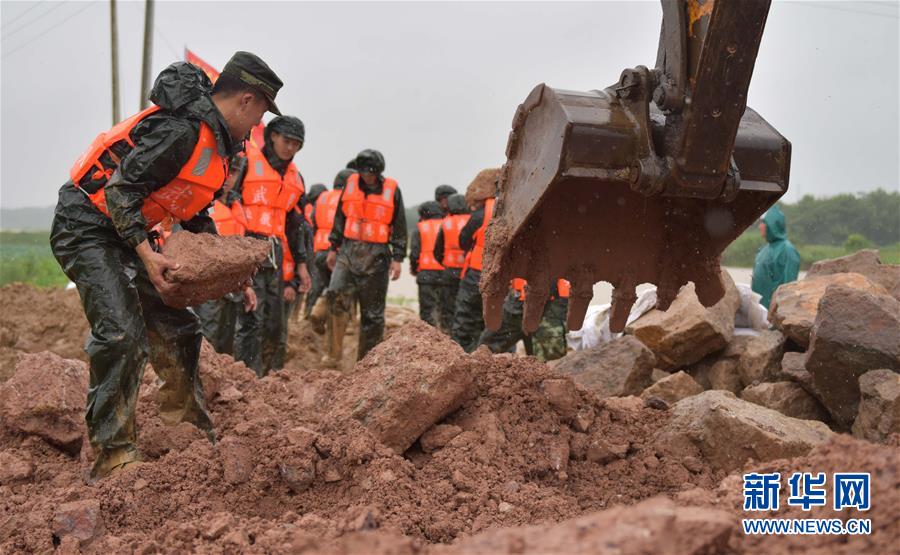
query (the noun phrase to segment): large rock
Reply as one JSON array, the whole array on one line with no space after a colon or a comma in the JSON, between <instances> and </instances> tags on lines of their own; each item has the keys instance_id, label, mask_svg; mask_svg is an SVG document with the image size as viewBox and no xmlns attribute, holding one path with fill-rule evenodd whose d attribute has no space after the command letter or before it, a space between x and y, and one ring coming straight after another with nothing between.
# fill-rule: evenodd
<instances>
[{"instance_id":1,"label":"large rock","mask_svg":"<svg viewBox=\"0 0 900 555\"><path fill-rule=\"evenodd\" d=\"M73 537L83 547L90 543L90 542L104 533L104 523L102 517L100 500L92 499L87 499L62 504L57 506L52 523L52 533L59 538Z\"/></svg>"},{"instance_id":2,"label":"large rock","mask_svg":"<svg viewBox=\"0 0 900 555\"><path fill-rule=\"evenodd\" d=\"M884 264L880 260L878 251L873 249L866 249L850 255L834 259L821 261L814 263L807 273L807 278L838 273L856 273L864 275L872 282L882 286L895 298L900 300L900 265Z\"/></svg>"},{"instance_id":3,"label":"large rock","mask_svg":"<svg viewBox=\"0 0 900 555\"><path fill-rule=\"evenodd\" d=\"M790 352L785 352L782 359L781 368L776 377L776 381L791 381L800 385L803 389L824 406L823 398L816 389L812 376L805 368L806 353Z\"/></svg>"},{"instance_id":4,"label":"large rock","mask_svg":"<svg viewBox=\"0 0 900 555\"><path fill-rule=\"evenodd\" d=\"M743 335L735 334L722 351L714 353L685 369L704 389L713 389L730 391L735 394L739 393L743 388L739 371L739 362L749 343L754 339L756 335Z\"/></svg>"},{"instance_id":5,"label":"large rock","mask_svg":"<svg viewBox=\"0 0 900 555\"><path fill-rule=\"evenodd\" d=\"M767 381L775 377L780 369L782 356L784 352L785 338L783 334L776 330L767 330L762 332L757 336L748 341L744 350L739 359L738 369L742 384L746 386Z\"/></svg>"},{"instance_id":6,"label":"large rock","mask_svg":"<svg viewBox=\"0 0 900 555\"><path fill-rule=\"evenodd\" d=\"M674 406L671 419L657 433L655 440L659 448L678 456L695 456L697 452L715 469L730 472L738 470L750 459L760 462L804 455L813 447L826 442L833 434L826 425L820 422L791 418L780 413L740 399L726 391L707 391L698 395L682 400Z\"/></svg>"},{"instance_id":7,"label":"large rock","mask_svg":"<svg viewBox=\"0 0 900 555\"><path fill-rule=\"evenodd\" d=\"M399 454L403 453L426 431L460 406L473 392L473 379L468 365L474 363L459 346L435 328L419 321L407 325L369 352L357 365L350 384L342 393L336 407L335 420L351 417L361 422L376 438Z\"/></svg>"},{"instance_id":8,"label":"large rock","mask_svg":"<svg viewBox=\"0 0 900 555\"><path fill-rule=\"evenodd\" d=\"M261 263L269 256L271 248L268 242L248 236L222 236L206 233L194 233L183 231L172 234L165 242L161 251L179 264L178 269L166 271L166 281L179 284L177 288L163 297L167 305L178 308L198 305L208 300L218 299L229 293L240 289L241 285L253 276Z\"/></svg>"},{"instance_id":9,"label":"large rock","mask_svg":"<svg viewBox=\"0 0 900 555\"><path fill-rule=\"evenodd\" d=\"M815 322L820 300L830 285L841 285L875 293L886 294L886 290L879 285L873 283L864 276L856 273L840 273L809 278L781 285L773 295L769 311L769 321L799 346L805 348L809 345L811 329Z\"/></svg>"},{"instance_id":10,"label":"large rock","mask_svg":"<svg viewBox=\"0 0 900 555\"><path fill-rule=\"evenodd\" d=\"M672 501L659 496L631 506L620 506L557 523L492 529L459 541L435 551L445 555L519 553L582 555L657 554L662 555L720 553L729 551L729 541L736 532L736 519L728 512L718 509L676 506Z\"/></svg>"},{"instance_id":11,"label":"large rock","mask_svg":"<svg viewBox=\"0 0 900 555\"><path fill-rule=\"evenodd\" d=\"M886 442L889 436L894 433L900 433L900 374L891 370L883 369L869 371L860 377L859 382L861 398L857 417L852 428L853 435L876 442Z\"/></svg>"},{"instance_id":12,"label":"large rock","mask_svg":"<svg viewBox=\"0 0 900 555\"><path fill-rule=\"evenodd\" d=\"M85 364L80 361L62 358L49 352L20 355L15 375L0 386L0 417L11 431L39 436L51 444L71 454L76 454L80 451L85 430L84 415L88 382L88 372Z\"/></svg>"},{"instance_id":13,"label":"large rock","mask_svg":"<svg viewBox=\"0 0 900 555\"><path fill-rule=\"evenodd\" d=\"M807 420L827 421L828 415L822 405L799 384L791 381L764 383L748 387L742 391L741 398L745 400L777 411L790 417Z\"/></svg>"},{"instance_id":14,"label":"large rock","mask_svg":"<svg viewBox=\"0 0 900 555\"><path fill-rule=\"evenodd\" d=\"M832 285L827 290L820 303L805 364L806 369L812 376L816 389L838 428L848 430L856 418L860 393L858 379L867 371L877 369L900 370L900 303L890 295L872 293L839 285Z\"/></svg>"},{"instance_id":15,"label":"large rock","mask_svg":"<svg viewBox=\"0 0 900 555\"><path fill-rule=\"evenodd\" d=\"M659 368L666 370L678 369L703 359L706 355L724 349L733 336L735 315L740 305L741 299L738 291L729 275L724 271L722 277L726 292L722 299L711 307L705 308L697 298L693 283L689 283L681 289L678 295L667 311L651 310L626 327L625 333L635 336L651 349L657 358Z\"/></svg>"},{"instance_id":16,"label":"large rock","mask_svg":"<svg viewBox=\"0 0 900 555\"><path fill-rule=\"evenodd\" d=\"M697 381L684 371L680 371L676 373L661 379L643 391L641 397L646 400L655 397L663 400L669 404L673 404L685 398L701 393L705 390Z\"/></svg>"},{"instance_id":17,"label":"large rock","mask_svg":"<svg viewBox=\"0 0 900 555\"><path fill-rule=\"evenodd\" d=\"M570 376L577 383L592 390L601 398L615 396L638 395L651 383L651 375L657 360L652 352L639 340L631 336L626 335L593 349L573 352L552 364L555 371Z\"/></svg>"}]
</instances>

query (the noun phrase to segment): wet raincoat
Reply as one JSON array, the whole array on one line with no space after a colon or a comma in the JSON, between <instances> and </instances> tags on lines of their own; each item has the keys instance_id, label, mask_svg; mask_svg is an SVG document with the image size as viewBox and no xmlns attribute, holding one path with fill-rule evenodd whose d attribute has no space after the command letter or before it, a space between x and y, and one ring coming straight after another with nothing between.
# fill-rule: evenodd
<instances>
[{"instance_id":1,"label":"wet raincoat","mask_svg":"<svg viewBox=\"0 0 900 555\"><path fill-rule=\"evenodd\" d=\"M135 146L118 150L120 161L105 187L109 217L96 208L83 190L76 188L70 180L61 187L51 231L51 250L67 276L76 284L91 330L85 349L91 360L86 416L89 439L97 455L94 471L96 476L120 463L137 459L135 405L143 371L148 358L162 381L159 397L161 419L169 425L189 421L215 438L205 403L198 369L201 335L197 318L190 310L171 308L163 303L134 247L149 237L141 208L145 198L171 181L188 161L199 138L201 122L209 124L215 136L220 157L231 157L240 147L232 142L226 125L210 97L212 84L202 71L187 63L175 63L166 68L157 78L149 98L163 109L142 120L130 133ZM203 211L180 225L188 231L216 233L212 219Z\"/></svg>"},{"instance_id":2,"label":"wet raincoat","mask_svg":"<svg viewBox=\"0 0 900 555\"><path fill-rule=\"evenodd\" d=\"M798 251L787 238L785 217L778 206L772 206L763 217L763 222L766 227L766 244L758 252L755 261L752 278L752 290L762 296L760 302L765 308L769 307L773 293L782 284L795 281L798 276L800 265L800 257Z\"/></svg>"}]
</instances>

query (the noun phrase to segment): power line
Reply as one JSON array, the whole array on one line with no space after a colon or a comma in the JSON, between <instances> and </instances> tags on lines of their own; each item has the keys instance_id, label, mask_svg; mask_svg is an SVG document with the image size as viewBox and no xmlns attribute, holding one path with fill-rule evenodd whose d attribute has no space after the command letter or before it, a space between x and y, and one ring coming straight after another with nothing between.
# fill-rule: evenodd
<instances>
[{"instance_id":1,"label":"power line","mask_svg":"<svg viewBox=\"0 0 900 555\"><path fill-rule=\"evenodd\" d=\"M10 56L28 46L37 40L44 37L48 33L81 13L93 5L97 3L97 0L92 1L85 4L85 5L62 20L48 28L40 34L18 47L6 52L4 56L0 60L0 61L8 59Z\"/></svg>"},{"instance_id":2,"label":"power line","mask_svg":"<svg viewBox=\"0 0 900 555\"><path fill-rule=\"evenodd\" d=\"M60 7L66 3L62 2L58 3L58 4L51 6L51 8L36 17L29 20L22 25L11 31L5 32L0 40L5 40L11 36L24 29L28 27L32 24L42 19L52 12Z\"/></svg>"},{"instance_id":3,"label":"power line","mask_svg":"<svg viewBox=\"0 0 900 555\"><path fill-rule=\"evenodd\" d=\"M29 13L36 8L45 5L45 4L35 2L33 5L21 12L16 16L11 19L1 26L0 25L0 30L7 27L13 23L14 23L20 19L25 15Z\"/></svg>"}]
</instances>

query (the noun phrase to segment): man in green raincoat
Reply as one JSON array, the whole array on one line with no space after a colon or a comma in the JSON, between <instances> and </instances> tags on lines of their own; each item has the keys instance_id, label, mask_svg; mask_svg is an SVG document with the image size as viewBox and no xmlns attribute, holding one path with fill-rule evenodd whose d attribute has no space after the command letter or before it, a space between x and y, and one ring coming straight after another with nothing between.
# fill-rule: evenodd
<instances>
[{"instance_id":1,"label":"man in green raincoat","mask_svg":"<svg viewBox=\"0 0 900 555\"><path fill-rule=\"evenodd\" d=\"M798 251L787 238L785 216L777 205L770 208L763 217L759 227L760 231L767 243L759 251L756 257L752 277L752 290L762 296L760 303L768 309L775 290L782 284L795 281L798 276L800 265L800 257Z\"/></svg>"}]
</instances>

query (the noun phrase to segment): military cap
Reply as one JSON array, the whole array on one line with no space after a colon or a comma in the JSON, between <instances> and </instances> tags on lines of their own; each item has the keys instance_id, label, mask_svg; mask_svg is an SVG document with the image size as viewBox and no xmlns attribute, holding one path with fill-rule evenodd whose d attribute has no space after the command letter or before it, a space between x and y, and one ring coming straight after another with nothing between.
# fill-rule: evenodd
<instances>
[{"instance_id":1,"label":"military cap","mask_svg":"<svg viewBox=\"0 0 900 555\"><path fill-rule=\"evenodd\" d=\"M302 121L298 118L291 116L278 116L270 121L266 127L266 135L274 131L284 136L298 140L302 143L305 141L305 127Z\"/></svg>"},{"instance_id":2,"label":"military cap","mask_svg":"<svg viewBox=\"0 0 900 555\"><path fill-rule=\"evenodd\" d=\"M236 78L257 90L267 99L270 111L280 116L282 114L275 103L275 98L283 83L280 79L263 60L254 54L243 51L237 51L226 64L222 72Z\"/></svg>"}]
</instances>

